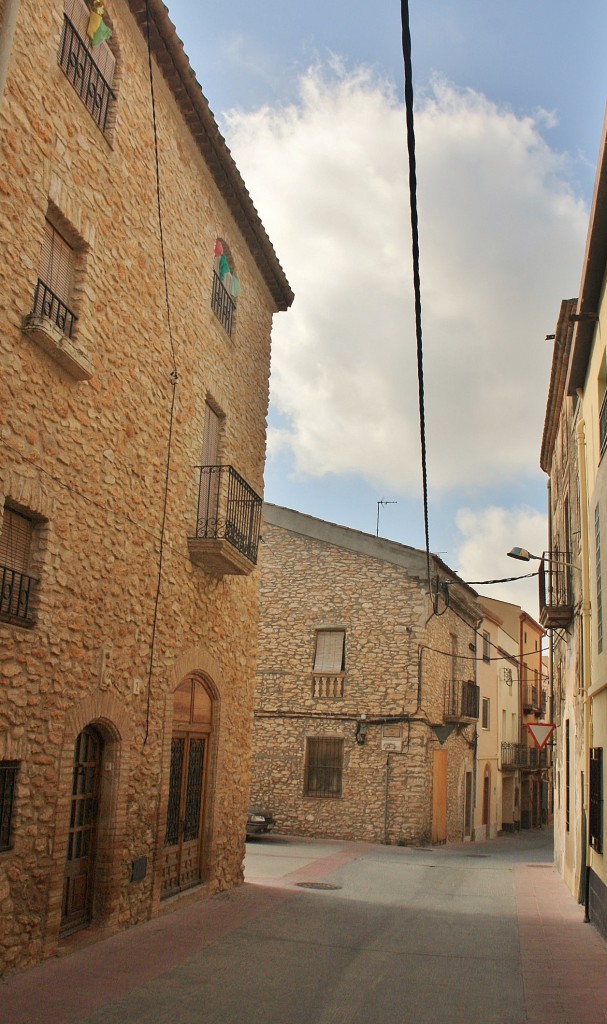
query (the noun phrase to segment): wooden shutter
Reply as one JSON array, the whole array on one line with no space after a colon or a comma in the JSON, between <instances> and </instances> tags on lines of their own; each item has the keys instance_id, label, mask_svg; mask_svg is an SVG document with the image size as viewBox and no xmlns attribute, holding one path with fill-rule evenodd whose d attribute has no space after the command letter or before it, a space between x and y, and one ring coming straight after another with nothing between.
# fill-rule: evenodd
<instances>
[{"instance_id":1,"label":"wooden shutter","mask_svg":"<svg viewBox=\"0 0 607 1024\"><path fill-rule=\"evenodd\" d=\"M64 11L84 43L90 45L87 29L89 21L90 11L84 0L65 0ZM95 50L91 50L91 57L109 86L112 85L115 68L115 58L107 42L102 42Z\"/></svg>"},{"instance_id":2,"label":"wooden shutter","mask_svg":"<svg viewBox=\"0 0 607 1024\"><path fill-rule=\"evenodd\" d=\"M32 530L32 524L30 520L5 506L0 537L0 566L22 573L27 574L29 567L29 561Z\"/></svg>"},{"instance_id":3,"label":"wooden shutter","mask_svg":"<svg viewBox=\"0 0 607 1024\"><path fill-rule=\"evenodd\" d=\"M317 632L316 645L316 652L313 671L321 673L337 673L344 670L344 650L345 632L341 630L325 630Z\"/></svg>"},{"instance_id":4,"label":"wooden shutter","mask_svg":"<svg viewBox=\"0 0 607 1024\"><path fill-rule=\"evenodd\" d=\"M218 464L219 450L219 438L221 419L219 415L215 412L207 402L205 405L205 414L201 465L206 466Z\"/></svg>"},{"instance_id":5,"label":"wooden shutter","mask_svg":"<svg viewBox=\"0 0 607 1024\"><path fill-rule=\"evenodd\" d=\"M46 220L39 270L39 277L48 288L69 308L71 303L73 284L74 260L74 252L72 248L52 225Z\"/></svg>"}]
</instances>

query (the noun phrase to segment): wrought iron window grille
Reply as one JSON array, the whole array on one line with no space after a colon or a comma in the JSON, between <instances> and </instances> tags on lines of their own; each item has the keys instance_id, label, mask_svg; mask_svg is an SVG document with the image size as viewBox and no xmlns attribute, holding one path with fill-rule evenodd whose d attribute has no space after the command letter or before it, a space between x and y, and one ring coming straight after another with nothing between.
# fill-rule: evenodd
<instances>
[{"instance_id":1,"label":"wrought iron window grille","mask_svg":"<svg viewBox=\"0 0 607 1024\"><path fill-rule=\"evenodd\" d=\"M33 315L46 317L54 323L64 335L71 338L73 327L78 318L60 298L39 278L34 292Z\"/></svg>"},{"instance_id":2,"label":"wrought iron window grille","mask_svg":"<svg viewBox=\"0 0 607 1024\"><path fill-rule=\"evenodd\" d=\"M59 52L58 61L68 79L83 102L101 131L105 131L110 103L115 99L115 94L91 55L89 47L79 34L67 15L64 13L64 28Z\"/></svg>"},{"instance_id":3,"label":"wrought iron window grille","mask_svg":"<svg viewBox=\"0 0 607 1024\"><path fill-rule=\"evenodd\" d=\"M30 610L30 602L35 582L34 578L8 567L0 566L0 618L23 625L31 625L33 621Z\"/></svg>"},{"instance_id":4,"label":"wrought iron window grille","mask_svg":"<svg viewBox=\"0 0 607 1024\"><path fill-rule=\"evenodd\" d=\"M12 835L13 815L16 785L19 763L14 761L0 762L0 851L10 850L12 846Z\"/></svg>"},{"instance_id":5,"label":"wrought iron window grille","mask_svg":"<svg viewBox=\"0 0 607 1024\"><path fill-rule=\"evenodd\" d=\"M213 270L212 300L211 304L213 310L227 333L231 336L232 332L236 305L234 300L225 287L216 270Z\"/></svg>"}]
</instances>

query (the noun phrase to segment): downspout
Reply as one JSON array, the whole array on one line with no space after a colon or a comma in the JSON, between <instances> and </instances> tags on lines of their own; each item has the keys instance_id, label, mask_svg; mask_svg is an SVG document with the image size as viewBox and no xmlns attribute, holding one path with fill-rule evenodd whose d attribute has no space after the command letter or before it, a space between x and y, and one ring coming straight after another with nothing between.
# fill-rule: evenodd
<instances>
[{"instance_id":1,"label":"downspout","mask_svg":"<svg viewBox=\"0 0 607 1024\"><path fill-rule=\"evenodd\" d=\"M20 3L20 0L7 0L0 30L0 106L1 106L8 73L11 53Z\"/></svg>"},{"instance_id":2,"label":"downspout","mask_svg":"<svg viewBox=\"0 0 607 1024\"><path fill-rule=\"evenodd\" d=\"M388 845L388 810L389 788L390 755L387 753L385 765L385 783L384 806L384 845Z\"/></svg>"},{"instance_id":3,"label":"downspout","mask_svg":"<svg viewBox=\"0 0 607 1024\"><path fill-rule=\"evenodd\" d=\"M589 692L591 685L591 638L588 529L588 497L585 455L585 422L581 418L576 425L578 468L580 484L580 526L582 549L582 605L581 609L583 654L582 667L582 690L584 706L584 779L583 812L585 878L584 892L585 898L585 921L589 922L589 889L591 852L589 830L589 790L592 717L590 713ZM581 404L583 395L580 388L577 393Z\"/></svg>"}]
</instances>

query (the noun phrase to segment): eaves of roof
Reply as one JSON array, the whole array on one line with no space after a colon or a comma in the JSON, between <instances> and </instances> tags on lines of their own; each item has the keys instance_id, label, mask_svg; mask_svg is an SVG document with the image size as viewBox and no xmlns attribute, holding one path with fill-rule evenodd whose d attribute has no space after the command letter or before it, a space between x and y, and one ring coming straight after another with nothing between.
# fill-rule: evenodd
<instances>
[{"instance_id":1,"label":"eaves of roof","mask_svg":"<svg viewBox=\"0 0 607 1024\"><path fill-rule=\"evenodd\" d=\"M596 178L584 259L577 314L597 314L605 272L607 253L607 118L604 123L601 147L597 168ZM567 391L568 395L575 395L577 389L584 387L587 369L595 331L596 323L593 319L579 321L576 326L568 372Z\"/></svg>"},{"instance_id":2,"label":"eaves of roof","mask_svg":"<svg viewBox=\"0 0 607 1024\"><path fill-rule=\"evenodd\" d=\"M574 326L570 319L577 306L577 298L561 301L560 312L556 328L548 396L540 455L540 466L544 472L550 475L553 450L558 432L560 413L565 392L573 331Z\"/></svg>"},{"instance_id":3,"label":"eaves of roof","mask_svg":"<svg viewBox=\"0 0 607 1024\"><path fill-rule=\"evenodd\" d=\"M427 561L425 551L390 540L313 517L294 510L264 502L263 509L264 522L310 539L384 561L404 568L410 575L425 581L427 580ZM431 553L432 573L440 571L456 585L462 599L465 594L467 600L474 601L478 596L477 592L457 575L438 555Z\"/></svg>"},{"instance_id":4,"label":"eaves of roof","mask_svg":"<svg viewBox=\"0 0 607 1024\"><path fill-rule=\"evenodd\" d=\"M173 94L191 133L256 262L278 310L286 310L292 303L294 296L265 229L228 147L222 136L168 13L168 8L159 0L129 0L129 7L147 43L147 10L149 6L150 38L152 52Z\"/></svg>"}]
</instances>

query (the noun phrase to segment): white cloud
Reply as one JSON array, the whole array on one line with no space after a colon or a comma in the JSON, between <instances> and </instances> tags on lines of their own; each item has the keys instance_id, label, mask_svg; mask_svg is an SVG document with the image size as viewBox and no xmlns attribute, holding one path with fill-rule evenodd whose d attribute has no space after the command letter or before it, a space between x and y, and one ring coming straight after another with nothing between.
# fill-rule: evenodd
<instances>
[{"instance_id":1,"label":"white cloud","mask_svg":"<svg viewBox=\"0 0 607 1024\"><path fill-rule=\"evenodd\" d=\"M525 506L510 509L494 506L489 506L478 510L462 509L457 513L456 522L461 539L456 549L456 557L454 561L462 578L469 582L489 579L506 578L535 572L540 564L536 561L526 562L510 560L506 554L514 545L523 547L540 556L547 546L547 516ZM480 594L518 604L536 618L538 614L538 577L513 582L476 588Z\"/></svg>"},{"instance_id":2,"label":"white cloud","mask_svg":"<svg viewBox=\"0 0 607 1024\"><path fill-rule=\"evenodd\" d=\"M334 59L331 69L311 68L302 79L299 103L226 114L227 138L295 291L295 306L275 320L271 399L285 426L270 433L270 448L289 448L298 474L353 473L392 491L418 492L420 475L416 351L412 290L404 109L389 85L366 68L347 71ZM520 118L474 92L438 80L418 99L416 129L429 480L434 493L465 486L501 484L536 472L551 353L544 336L553 329L561 299L576 294L588 213L567 184L567 161L548 147L540 135L546 113Z\"/></svg>"}]
</instances>

